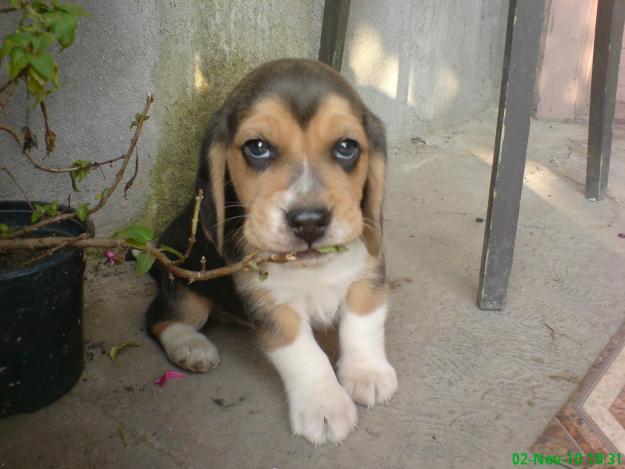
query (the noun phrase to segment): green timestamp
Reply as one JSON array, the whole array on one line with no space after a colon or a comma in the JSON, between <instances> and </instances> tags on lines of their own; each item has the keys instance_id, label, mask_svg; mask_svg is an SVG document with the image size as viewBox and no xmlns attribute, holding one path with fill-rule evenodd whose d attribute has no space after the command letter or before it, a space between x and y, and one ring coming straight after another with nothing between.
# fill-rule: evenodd
<instances>
[{"instance_id":1,"label":"green timestamp","mask_svg":"<svg viewBox=\"0 0 625 469\"><path fill-rule=\"evenodd\" d=\"M552 455L541 453L514 452L512 455L512 463L515 465L555 465L567 464L575 466L581 466L586 464L591 465L609 465L622 464L625 460L621 453L604 453L598 452L594 453L568 452L564 455Z\"/></svg>"}]
</instances>

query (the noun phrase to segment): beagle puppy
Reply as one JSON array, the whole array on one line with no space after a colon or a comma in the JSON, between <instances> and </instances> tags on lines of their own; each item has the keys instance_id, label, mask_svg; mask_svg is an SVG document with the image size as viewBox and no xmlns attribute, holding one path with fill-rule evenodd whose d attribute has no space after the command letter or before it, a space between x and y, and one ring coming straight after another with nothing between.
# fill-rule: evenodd
<instances>
[{"instance_id":1,"label":"beagle puppy","mask_svg":"<svg viewBox=\"0 0 625 469\"><path fill-rule=\"evenodd\" d=\"M357 413L354 402L369 407L388 402L397 389L396 372L386 359L384 333L388 293L382 244L382 210L386 155L385 131L380 120L368 110L350 84L334 70L318 62L300 59L282 59L264 64L243 78L212 118L202 148L195 186L206 194L200 208L200 228L190 256L181 267L200 271L200 258L205 255L207 270L230 264L257 250L263 255L296 252L296 260L286 263L265 263L266 280L255 272L241 271L231 276L193 284L170 278L165 271L155 268L153 274L161 285L147 312L148 331L158 340L172 363L192 372L204 372L220 364L217 348L199 331L213 312L224 310L254 323L261 345L281 377L288 397L291 430L314 444L342 442L357 425ZM194 205L193 199L165 231L160 241L183 252L187 245ZM335 370L313 336L313 328L327 326L339 322L339 359ZM348 251L319 254L318 247L345 245Z\"/></svg>"}]
</instances>

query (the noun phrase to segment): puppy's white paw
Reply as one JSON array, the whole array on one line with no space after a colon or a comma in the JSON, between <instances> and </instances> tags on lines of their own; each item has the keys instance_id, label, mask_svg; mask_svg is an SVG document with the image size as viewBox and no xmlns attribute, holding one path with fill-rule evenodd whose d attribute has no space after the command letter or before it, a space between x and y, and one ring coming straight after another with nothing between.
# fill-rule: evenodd
<instances>
[{"instance_id":1,"label":"puppy's white paw","mask_svg":"<svg viewBox=\"0 0 625 469\"><path fill-rule=\"evenodd\" d=\"M159 339L169 358L173 363L182 368L194 372L205 372L216 366L220 363L218 352L215 346L202 334L196 331L193 327L183 324L173 324L162 332Z\"/></svg>"},{"instance_id":2,"label":"puppy's white paw","mask_svg":"<svg viewBox=\"0 0 625 469\"><path fill-rule=\"evenodd\" d=\"M294 391L290 398L290 421L293 434L304 437L316 446L327 442L336 443L341 443L355 427L358 419L356 407L344 388L335 381L303 391Z\"/></svg>"},{"instance_id":3,"label":"puppy's white paw","mask_svg":"<svg viewBox=\"0 0 625 469\"><path fill-rule=\"evenodd\" d=\"M396 373L393 367L385 360L370 362L360 359L348 359L339 363L338 374L339 381L350 395L356 403L366 406L369 408L373 407L377 404L387 404L396 391L398 385Z\"/></svg>"}]
</instances>

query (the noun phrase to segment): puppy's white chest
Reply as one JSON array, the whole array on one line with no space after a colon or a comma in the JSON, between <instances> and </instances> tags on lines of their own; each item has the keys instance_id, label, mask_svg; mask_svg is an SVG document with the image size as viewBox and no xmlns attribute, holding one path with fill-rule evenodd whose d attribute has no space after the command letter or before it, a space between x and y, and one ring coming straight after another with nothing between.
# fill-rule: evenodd
<instances>
[{"instance_id":1,"label":"puppy's white chest","mask_svg":"<svg viewBox=\"0 0 625 469\"><path fill-rule=\"evenodd\" d=\"M269 275L263 285L272 295L278 304L288 304L300 314L308 317L311 322L322 325L331 323L335 318L339 307L346 295L349 286L361 276L366 263L367 251L361 240L349 245L349 251L339 254L335 254L332 260L319 266L309 267L297 267L289 265L273 264L268 265L267 270Z\"/></svg>"}]
</instances>

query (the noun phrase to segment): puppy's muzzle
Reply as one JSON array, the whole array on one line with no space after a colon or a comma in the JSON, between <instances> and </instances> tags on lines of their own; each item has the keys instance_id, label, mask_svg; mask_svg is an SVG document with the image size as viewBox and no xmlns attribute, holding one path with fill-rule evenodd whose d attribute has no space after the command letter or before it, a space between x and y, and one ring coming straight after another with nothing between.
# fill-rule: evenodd
<instances>
[{"instance_id":1,"label":"puppy's muzzle","mask_svg":"<svg viewBox=\"0 0 625 469\"><path fill-rule=\"evenodd\" d=\"M325 208L300 208L291 210L286 213L286 219L288 224L295 236L303 240L307 243L310 249L314 242L324 236L326 229L330 223L331 217L330 212Z\"/></svg>"}]
</instances>

